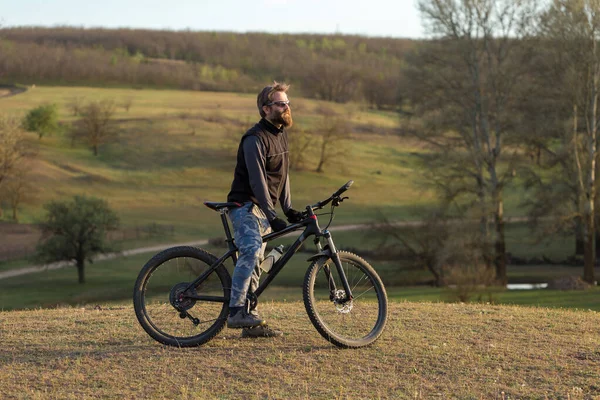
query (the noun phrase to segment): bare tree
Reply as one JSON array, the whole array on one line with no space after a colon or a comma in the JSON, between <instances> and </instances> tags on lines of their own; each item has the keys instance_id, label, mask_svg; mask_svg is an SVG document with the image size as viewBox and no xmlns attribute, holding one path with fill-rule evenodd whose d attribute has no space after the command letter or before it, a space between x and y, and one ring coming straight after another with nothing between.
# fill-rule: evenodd
<instances>
[{"instance_id":1,"label":"bare tree","mask_svg":"<svg viewBox=\"0 0 600 400\"><path fill-rule=\"evenodd\" d=\"M511 168L504 169L499 166L507 138L516 133L518 124L519 79L526 75L529 57L526 37L530 36L535 10L534 0L420 0L418 4L424 23L435 38L421 47L408 60L404 90L410 97L415 115L425 122L411 132L437 149L435 158L446 178L436 180L452 201L460 196L476 205L480 222L480 233L484 247L489 240L494 241L494 254L486 258L494 261L498 282L505 285L507 281L506 271L503 203L503 189L513 175Z\"/></svg>"},{"instance_id":2,"label":"bare tree","mask_svg":"<svg viewBox=\"0 0 600 400\"><path fill-rule=\"evenodd\" d=\"M322 116L320 120L317 124L313 135L318 138L319 156L319 160L315 172L323 173L326 164L331 164L343 156L346 152L344 142L350 138L350 128L344 117L335 113L334 111L325 107L321 109Z\"/></svg>"},{"instance_id":3,"label":"bare tree","mask_svg":"<svg viewBox=\"0 0 600 400\"><path fill-rule=\"evenodd\" d=\"M288 131L288 137L290 154L289 159L289 166L291 169L299 171L304 169L309 148L313 145L313 136L301 128L293 128Z\"/></svg>"},{"instance_id":4,"label":"bare tree","mask_svg":"<svg viewBox=\"0 0 600 400\"><path fill-rule=\"evenodd\" d=\"M76 96L71 98L70 98L67 103L67 107L71 112L73 116L79 116L83 107L85 99L85 97L81 96Z\"/></svg>"},{"instance_id":5,"label":"bare tree","mask_svg":"<svg viewBox=\"0 0 600 400\"><path fill-rule=\"evenodd\" d=\"M23 158L28 154L27 147L25 141L25 133L21 126L20 120L14 117L0 116L0 185L2 185L4 180L11 176L14 171Z\"/></svg>"},{"instance_id":6,"label":"bare tree","mask_svg":"<svg viewBox=\"0 0 600 400\"><path fill-rule=\"evenodd\" d=\"M105 100L103 101L95 101L91 102L82 109L81 114L81 119L75 124L73 133L74 137L83 139L92 147L94 155L97 156L99 146L109 142L115 138L117 133L114 124L113 117L116 109L114 101Z\"/></svg>"},{"instance_id":7,"label":"bare tree","mask_svg":"<svg viewBox=\"0 0 600 400\"><path fill-rule=\"evenodd\" d=\"M600 110L599 106L600 84L600 0L553 0L542 14L539 34L544 40L550 54L543 70L545 79L539 86L555 91L550 106L553 116L549 119L555 123L555 129L548 129L541 144L547 156L546 166L558 173L548 180L536 174L535 186L542 202L545 195L552 198L553 209L545 211L557 213L558 228L566 227L575 231L577 236L583 239L584 268L583 279L593 284L596 258L595 247L597 233L596 218L599 186L597 182L599 147ZM542 91L537 99L546 97ZM546 210L542 206L537 213Z\"/></svg>"},{"instance_id":8,"label":"bare tree","mask_svg":"<svg viewBox=\"0 0 600 400\"><path fill-rule=\"evenodd\" d=\"M445 285L444 270L444 262L442 250L450 234L448 221L443 212L435 212L426 217L421 224L414 226L398 226L382 215L374 226L372 230L379 239L381 250L391 247L394 251L390 255L395 259L402 259L402 253L406 253L421 268L428 270L433 276L435 285L439 287Z\"/></svg>"},{"instance_id":9,"label":"bare tree","mask_svg":"<svg viewBox=\"0 0 600 400\"><path fill-rule=\"evenodd\" d=\"M30 167L27 163L23 162L16 167L10 177L6 179L2 185L0 185L0 198L7 201L12 211L12 218L14 222L19 222L18 212L21 205L31 200L35 191L35 188L29 179L29 175Z\"/></svg>"},{"instance_id":10,"label":"bare tree","mask_svg":"<svg viewBox=\"0 0 600 400\"><path fill-rule=\"evenodd\" d=\"M132 97L126 97L122 100L121 105L126 112L130 112L129 111L132 106L134 101Z\"/></svg>"},{"instance_id":11,"label":"bare tree","mask_svg":"<svg viewBox=\"0 0 600 400\"><path fill-rule=\"evenodd\" d=\"M358 84L360 77L359 73L352 65L345 62L329 60L319 62L314 65L313 69L309 71L306 81L309 88L317 97L323 100L343 103L352 99L355 95L358 89Z\"/></svg>"}]
</instances>

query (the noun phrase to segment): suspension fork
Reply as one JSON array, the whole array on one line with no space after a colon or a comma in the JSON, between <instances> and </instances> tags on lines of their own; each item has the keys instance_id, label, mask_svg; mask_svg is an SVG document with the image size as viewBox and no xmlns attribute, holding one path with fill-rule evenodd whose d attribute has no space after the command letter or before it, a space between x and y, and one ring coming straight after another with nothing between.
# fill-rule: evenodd
<instances>
[{"instance_id":1,"label":"suspension fork","mask_svg":"<svg viewBox=\"0 0 600 400\"><path fill-rule=\"evenodd\" d=\"M331 234L328 230L323 230L323 237L327 240L327 244L331 253L331 258L333 261L336 268L346 295L344 302L349 301L353 299L352 293L344 270L337 250L334 244L332 239ZM334 280L332 279L331 272L329 266L325 263L324 270L325 274L328 280L330 288L330 299L334 297L336 288Z\"/></svg>"},{"instance_id":2,"label":"suspension fork","mask_svg":"<svg viewBox=\"0 0 600 400\"><path fill-rule=\"evenodd\" d=\"M332 279L331 272L329 265L326 262L323 266L323 270L325 274L328 283L330 296L330 300L333 301L335 297L336 288L335 281ZM320 237L315 235L314 243L317 249L317 253L323 253L323 248L320 242Z\"/></svg>"}]
</instances>

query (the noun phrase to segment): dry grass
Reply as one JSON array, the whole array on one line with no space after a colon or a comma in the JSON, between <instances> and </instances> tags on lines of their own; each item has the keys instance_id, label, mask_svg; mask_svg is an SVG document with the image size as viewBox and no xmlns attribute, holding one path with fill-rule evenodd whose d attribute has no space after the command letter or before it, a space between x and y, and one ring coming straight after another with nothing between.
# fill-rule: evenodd
<instances>
[{"instance_id":1,"label":"dry grass","mask_svg":"<svg viewBox=\"0 0 600 400\"><path fill-rule=\"evenodd\" d=\"M267 399L316 398L330 399L407 398L513 399L518 398L600 399L600 317L599 313L484 305L392 303L389 323L386 332L374 346L357 350L339 350L320 337L309 322L301 302L262 304L261 309L272 325L283 328L285 336L275 339L240 339L237 331L227 330L203 347L191 349L166 348L151 340L136 323L132 307L68 308L0 313L0 392L2 398L26 399L49 398L82 398Z\"/></svg>"}]
</instances>

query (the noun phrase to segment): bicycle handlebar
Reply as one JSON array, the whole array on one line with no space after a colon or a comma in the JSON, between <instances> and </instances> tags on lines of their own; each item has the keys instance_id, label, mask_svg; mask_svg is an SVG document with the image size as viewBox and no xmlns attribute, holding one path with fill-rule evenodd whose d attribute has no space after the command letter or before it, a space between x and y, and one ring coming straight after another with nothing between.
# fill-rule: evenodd
<instances>
[{"instance_id":1,"label":"bicycle handlebar","mask_svg":"<svg viewBox=\"0 0 600 400\"><path fill-rule=\"evenodd\" d=\"M355 181L351 180L341 187L333 194L327 199L319 202L311 206L312 210L317 210L322 208L336 198L339 198L339 196L350 188L354 182Z\"/></svg>"}]
</instances>

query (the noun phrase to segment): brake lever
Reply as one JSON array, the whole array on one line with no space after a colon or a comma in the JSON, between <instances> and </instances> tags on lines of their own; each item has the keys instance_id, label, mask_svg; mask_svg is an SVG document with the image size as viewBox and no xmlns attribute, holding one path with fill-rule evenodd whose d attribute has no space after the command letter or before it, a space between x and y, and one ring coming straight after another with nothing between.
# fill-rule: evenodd
<instances>
[{"instance_id":1,"label":"brake lever","mask_svg":"<svg viewBox=\"0 0 600 400\"><path fill-rule=\"evenodd\" d=\"M333 206L337 207L338 206L346 199L349 199L349 197L335 197L332 202Z\"/></svg>"}]
</instances>

